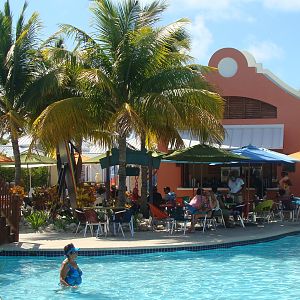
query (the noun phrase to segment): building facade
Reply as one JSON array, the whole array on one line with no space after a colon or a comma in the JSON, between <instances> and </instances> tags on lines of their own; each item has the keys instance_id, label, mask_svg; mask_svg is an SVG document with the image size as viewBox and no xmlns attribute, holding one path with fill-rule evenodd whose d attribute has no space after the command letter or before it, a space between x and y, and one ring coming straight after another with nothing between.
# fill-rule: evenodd
<instances>
[{"instance_id":1,"label":"building facade","mask_svg":"<svg viewBox=\"0 0 300 300\"><path fill-rule=\"evenodd\" d=\"M209 62L209 66L216 69L207 76L208 81L212 84L220 95L226 100L224 118L222 122L226 132L225 138L223 144L224 148L241 147L249 144L274 150L286 154L290 154L300 150L300 139L299 141L300 127L298 124L300 117L300 92L290 87L269 71L263 68L261 64L256 63L252 55L246 52L242 52L232 48L223 48L214 53ZM185 166L178 164L162 163L158 175L159 188L161 191L163 186L169 186L179 195L183 195L190 194L189 189L182 188L185 174L184 170ZM290 169L290 177L293 184L292 189L292 193L300 196L300 186L297 185L300 178L300 168ZM208 172L207 176L220 176L220 168L214 167L212 170L205 166L203 172ZM280 168L267 171L269 176L273 177L273 186L275 186ZM272 183L268 182L270 187Z\"/></svg>"}]
</instances>

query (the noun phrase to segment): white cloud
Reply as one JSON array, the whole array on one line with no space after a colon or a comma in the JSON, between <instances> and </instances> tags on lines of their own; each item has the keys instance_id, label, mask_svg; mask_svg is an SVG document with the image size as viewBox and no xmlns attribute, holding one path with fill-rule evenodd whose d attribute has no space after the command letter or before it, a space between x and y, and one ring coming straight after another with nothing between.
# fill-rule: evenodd
<instances>
[{"instance_id":1,"label":"white cloud","mask_svg":"<svg viewBox=\"0 0 300 300\"><path fill-rule=\"evenodd\" d=\"M263 0L263 5L268 8L281 10L290 11L300 10L300 1L298 0Z\"/></svg>"},{"instance_id":2,"label":"white cloud","mask_svg":"<svg viewBox=\"0 0 300 300\"><path fill-rule=\"evenodd\" d=\"M245 11L245 4L255 1L256 0L183 0L169 0L170 8L173 12L177 12L181 13L184 11L189 11L198 15L202 15L205 19L214 20L222 20L227 19L234 20L241 20L249 22L253 21L254 17L250 15L246 9Z\"/></svg>"},{"instance_id":3,"label":"white cloud","mask_svg":"<svg viewBox=\"0 0 300 300\"><path fill-rule=\"evenodd\" d=\"M268 41L263 41L261 42L255 42L251 45L248 47L247 51L251 53L254 57L257 62L263 62L268 61L274 59L278 59L283 57L283 51L279 46L272 42Z\"/></svg>"},{"instance_id":4,"label":"white cloud","mask_svg":"<svg viewBox=\"0 0 300 300\"><path fill-rule=\"evenodd\" d=\"M202 16L197 16L192 24L188 26L188 29L192 37L192 44L191 55L198 61L207 61L208 59L208 52L209 48L213 41L213 37L212 34L206 26L204 19Z\"/></svg>"}]
</instances>

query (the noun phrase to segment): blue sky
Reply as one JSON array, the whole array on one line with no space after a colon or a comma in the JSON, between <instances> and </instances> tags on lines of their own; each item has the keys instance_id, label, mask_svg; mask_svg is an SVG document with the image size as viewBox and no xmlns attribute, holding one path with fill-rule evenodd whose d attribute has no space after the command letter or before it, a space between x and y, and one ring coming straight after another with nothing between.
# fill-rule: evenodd
<instances>
[{"instance_id":1,"label":"blue sky","mask_svg":"<svg viewBox=\"0 0 300 300\"><path fill-rule=\"evenodd\" d=\"M298 30L300 23L300 0L168 0L169 8L163 17L163 23L169 23L183 17L190 19L191 23L189 29L193 43L192 54L198 63L206 65L214 52L221 48L228 47L249 51L255 58L258 63L262 63L264 68L268 69L285 82L294 88L300 89L300 76L299 72L300 66L300 43ZM79 27L90 33L92 30L90 26L91 22L91 16L89 9L90 0L29 0L28 14L37 10L44 25L44 37L48 36L56 31L58 23L68 23ZM9 0L14 14L19 15L23 0ZM0 0L1 8L5 0ZM144 0L143 4L151 0Z\"/></svg>"}]
</instances>

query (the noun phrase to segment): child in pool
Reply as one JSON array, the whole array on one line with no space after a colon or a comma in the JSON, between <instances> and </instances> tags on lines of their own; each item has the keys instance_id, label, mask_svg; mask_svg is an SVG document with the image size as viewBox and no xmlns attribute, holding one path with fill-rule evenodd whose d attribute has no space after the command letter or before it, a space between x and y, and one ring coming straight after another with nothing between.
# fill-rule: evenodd
<instances>
[{"instance_id":1,"label":"child in pool","mask_svg":"<svg viewBox=\"0 0 300 300\"><path fill-rule=\"evenodd\" d=\"M72 243L70 244L69 244L64 247L64 251L66 258L62 263L60 271L60 283L64 286L70 286L76 288L80 285L82 281L81 276L82 276L82 272L78 266L76 262L76 260L78 253L79 248L75 248L75 247Z\"/></svg>"}]
</instances>

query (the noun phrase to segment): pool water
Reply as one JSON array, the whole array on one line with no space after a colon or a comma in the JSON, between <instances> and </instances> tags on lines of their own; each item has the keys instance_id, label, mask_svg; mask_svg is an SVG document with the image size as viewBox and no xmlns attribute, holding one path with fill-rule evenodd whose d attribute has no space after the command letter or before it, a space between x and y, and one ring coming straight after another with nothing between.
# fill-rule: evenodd
<instances>
[{"instance_id":1,"label":"pool water","mask_svg":"<svg viewBox=\"0 0 300 300\"><path fill-rule=\"evenodd\" d=\"M274 241L253 245L197 252L186 251L169 253L160 253L126 256L83 257L79 256L77 262L83 272L83 283L78 289L62 288L58 285L60 264L63 258L35 257L0 257L0 298L4 300L31 299L99 299L104 300L113 299L150 300L159 299L253 299L300 299L300 236L293 236Z\"/></svg>"}]
</instances>

